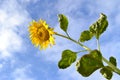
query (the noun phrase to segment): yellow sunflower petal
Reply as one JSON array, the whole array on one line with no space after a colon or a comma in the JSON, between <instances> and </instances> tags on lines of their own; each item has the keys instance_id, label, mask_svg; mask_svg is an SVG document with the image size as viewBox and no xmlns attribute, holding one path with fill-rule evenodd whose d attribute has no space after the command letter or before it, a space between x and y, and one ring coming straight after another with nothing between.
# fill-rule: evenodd
<instances>
[{"instance_id":1,"label":"yellow sunflower petal","mask_svg":"<svg viewBox=\"0 0 120 80\"><path fill-rule=\"evenodd\" d=\"M50 44L50 46L55 44L54 37L53 36L54 32L52 28L49 28L47 23L45 22L47 21L45 21L41 19L37 22L33 20L30 24L31 24L29 27L29 36L32 43L34 45L37 47L40 47L40 49L46 49Z\"/></svg>"}]
</instances>

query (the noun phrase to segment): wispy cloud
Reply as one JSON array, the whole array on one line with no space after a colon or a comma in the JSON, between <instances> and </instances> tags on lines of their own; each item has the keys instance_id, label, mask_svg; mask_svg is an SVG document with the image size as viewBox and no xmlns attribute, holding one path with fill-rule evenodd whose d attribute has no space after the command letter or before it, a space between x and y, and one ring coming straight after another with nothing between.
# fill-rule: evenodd
<instances>
[{"instance_id":1,"label":"wispy cloud","mask_svg":"<svg viewBox=\"0 0 120 80\"><path fill-rule=\"evenodd\" d=\"M13 53L17 51L20 51L21 49L22 43L23 41L21 37L16 33L20 33L22 32L18 32L18 30L23 25L21 24L26 24L23 22L27 22L28 14L27 15L26 11L22 10L22 7L18 4L16 0L10 0L12 1L5 0L7 1L3 1L0 8L0 26L1 24L0 31L0 52L1 52L0 54L2 58L11 57L12 57Z\"/></svg>"},{"instance_id":2,"label":"wispy cloud","mask_svg":"<svg viewBox=\"0 0 120 80\"><path fill-rule=\"evenodd\" d=\"M62 1L58 1L57 5L56 3L56 7L57 7L59 12L66 13L67 14L68 13L69 14L74 11L78 8L80 4L83 4L81 2L83 1L81 0L82 1L77 0L73 0L75 1L69 0L70 1L64 0L60 0Z\"/></svg>"},{"instance_id":3,"label":"wispy cloud","mask_svg":"<svg viewBox=\"0 0 120 80\"><path fill-rule=\"evenodd\" d=\"M29 70L30 66L31 65L27 65L27 66L20 68L15 69L13 73L12 74L13 79L16 80L36 80L34 78L27 75L27 74L31 73L30 68Z\"/></svg>"},{"instance_id":4,"label":"wispy cloud","mask_svg":"<svg viewBox=\"0 0 120 80\"><path fill-rule=\"evenodd\" d=\"M28 40L26 41L27 43L25 43L25 39L24 40L23 36L26 37L27 33L27 29L28 23L31 19L29 15L28 11L35 12L37 15L31 16L33 17L37 16L37 20L39 17L46 18L50 18L47 20L51 22L48 23L51 23L55 25L55 31L59 32L63 34L64 34L64 32L60 30L58 23L55 22L58 22L53 20L56 20L56 13L62 13L66 15L68 17L69 21L69 27L68 32L70 32L70 34L74 39L78 39L79 35L82 30L88 29L88 26L92 23L98 18L100 13L102 12L108 15L108 19L110 22L107 32L102 36L107 36L109 37L104 37L101 41L101 47L104 49L101 49L106 57L108 57L112 55L115 55L119 61L119 57L117 57L119 54L118 48L120 47L119 44L119 32L116 32L119 31L119 16L120 18L119 12L120 14L119 8L120 8L119 4L119 0L115 1L113 0L109 1L105 4L104 5L104 0L98 1L92 1L86 0L88 1L80 0L61 0L54 3L48 4L50 3L45 1L46 4L38 3L36 2L41 0L5 0L0 2L1 3L0 8L0 61L4 60L2 61L4 62L0 62L0 69L2 69L6 67L4 66L8 66L8 62L12 67L13 64L12 71L9 73L12 74L12 78L15 80L36 80L28 74L31 73L31 65L24 64L24 66L21 66L20 61L17 57L18 57L18 54L24 52L24 48L27 48L26 44L28 43ZM40 56L40 59L46 62L46 61L51 63L52 61L52 64L57 64L61 56L61 52L66 49L70 49L74 51L76 51L81 49L83 48L78 48L75 44L70 42L70 41L60 38L61 37L56 37L56 45L51 48L50 48L45 51L38 51L37 57L38 56ZM81 77L75 70L75 64L69 68L63 71L64 70L58 70L57 77L58 75L59 80L63 79L68 80L72 79L74 80L78 80L80 79L85 80L94 79L92 80L98 79L98 75L99 75L99 79L103 80L100 75L98 71L92 75L88 78ZM31 5L32 2L36 5L35 10L33 5L32 8L31 6L32 10L27 5ZM93 42L89 42L89 45L95 47L95 43ZM49 72L48 73L46 72L47 75L44 76L48 76L52 77L49 74ZM3 78L7 75L3 75L1 79L5 79L7 78ZM110 36L114 34L117 36L113 37ZM43 72L48 71L52 72L49 70L43 70L45 71ZM17 64L17 67L15 67L15 64ZM38 74L34 76L38 77ZM27 52L29 50L26 50L26 54ZM110 42L107 44L105 43ZM110 54L106 54L109 53L110 51ZM118 30L117 31L113 31L116 30ZM115 79L115 77L112 78Z\"/></svg>"},{"instance_id":5,"label":"wispy cloud","mask_svg":"<svg viewBox=\"0 0 120 80\"><path fill-rule=\"evenodd\" d=\"M1 68L0 74L2 74L0 79L5 80L5 79L8 80L8 78L12 79L11 78L12 70L14 70L14 71L13 75L15 80L34 80L33 78L29 77L27 72L25 71L29 68L24 67L24 66L20 68L16 68L20 66L18 63L21 61L17 59L16 55L20 55L18 54L21 53L21 49L23 53L25 46L24 39L21 37L26 33L27 29L28 23L31 19L31 18L28 13L27 10L25 10L24 6L20 5L22 4L19 4L17 0L5 0L1 2L0 9L0 70ZM10 69L9 73L8 71L7 73L6 69ZM5 70L5 72L1 72L3 71ZM6 66L10 65L9 66L9 67ZM8 73L10 75L7 75ZM9 76L7 77L5 76ZM16 65L18 66L15 66Z\"/></svg>"}]
</instances>

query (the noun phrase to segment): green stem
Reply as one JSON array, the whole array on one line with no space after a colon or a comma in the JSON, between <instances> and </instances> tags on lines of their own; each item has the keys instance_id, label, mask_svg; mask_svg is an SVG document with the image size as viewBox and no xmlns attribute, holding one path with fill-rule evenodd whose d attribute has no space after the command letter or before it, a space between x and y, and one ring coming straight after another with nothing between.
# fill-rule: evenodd
<instances>
[{"instance_id":1,"label":"green stem","mask_svg":"<svg viewBox=\"0 0 120 80\"><path fill-rule=\"evenodd\" d=\"M99 39L97 39L97 44L99 52L100 50L100 46Z\"/></svg>"},{"instance_id":2,"label":"green stem","mask_svg":"<svg viewBox=\"0 0 120 80\"><path fill-rule=\"evenodd\" d=\"M115 72L120 75L120 70L110 62L105 58L102 56L102 60L110 66L114 71ZM100 46L99 39L97 39L97 43L98 49L101 53L100 49Z\"/></svg>"},{"instance_id":3,"label":"green stem","mask_svg":"<svg viewBox=\"0 0 120 80\"><path fill-rule=\"evenodd\" d=\"M120 70L110 62L106 59L107 58L102 57L103 61L109 65L114 71L116 73L120 75Z\"/></svg>"},{"instance_id":4,"label":"green stem","mask_svg":"<svg viewBox=\"0 0 120 80\"><path fill-rule=\"evenodd\" d=\"M63 37L74 42L74 43L78 44L86 50L89 51L91 51L91 49L79 42L78 42L75 40L67 36L61 35L63 34L57 34L59 33L55 32L55 35L57 35L61 37ZM110 66L114 71L115 72L120 75L120 70L110 62L108 60L102 56L102 60ZM98 43L98 48L100 51L100 48L99 39L97 45Z\"/></svg>"},{"instance_id":5,"label":"green stem","mask_svg":"<svg viewBox=\"0 0 120 80\"><path fill-rule=\"evenodd\" d=\"M69 32L65 32L68 37L71 38L68 33Z\"/></svg>"},{"instance_id":6,"label":"green stem","mask_svg":"<svg viewBox=\"0 0 120 80\"><path fill-rule=\"evenodd\" d=\"M77 51L76 53L84 52L88 50L79 50L81 51Z\"/></svg>"},{"instance_id":7,"label":"green stem","mask_svg":"<svg viewBox=\"0 0 120 80\"><path fill-rule=\"evenodd\" d=\"M74 42L74 43L78 44L86 50L89 51L91 51L91 49L84 45L79 42L78 42L75 40L67 36L60 34L59 34L55 32L56 35L63 37Z\"/></svg>"}]
</instances>

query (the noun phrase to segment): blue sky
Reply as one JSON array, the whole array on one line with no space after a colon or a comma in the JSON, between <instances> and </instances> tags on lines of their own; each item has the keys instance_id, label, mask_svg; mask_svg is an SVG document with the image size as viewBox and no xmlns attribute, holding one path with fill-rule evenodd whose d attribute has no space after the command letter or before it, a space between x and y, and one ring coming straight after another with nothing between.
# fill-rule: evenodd
<instances>
[{"instance_id":1,"label":"blue sky","mask_svg":"<svg viewBox=\"0 0 120 80\"><path fill-rule=\"evenodd\" d=\"M86 78L81 76L81 75L76 72L75 64L74 64L70 67L64 70L59 69L57 65L57 64L61 57L61 52L66 49L70 49L76 51L80 50L82 48L67 40L59 37L55 36L56 40L56 45L44 51L40 51L39 49L34 47L31 43L29 39L28 27L30 22L34 19L34 20L38 20L41 18L47 21L48 24L56 30L54 31L60 32L58 33L64 34L64 33L61 29L60 31L57 15L61 13L66 15L68 17L69 21L69 27L68 31L70 34L74 39L78 39L81 31L88 29L89 26L98 19L101 12L107 15L109 23L109 25L106 31L101 37L100 44L101 42L101 50L103 54L107 59L111 56L112 56L116 57L118 64L119 69L120 67L120 36L120 32L119 34L120 28L119 29L120 23L120 4L119 6L120 1L118 0L115 1L113 0L106 1L102 0L66 0L34 0L0 0L0 80L105 80L105 78L103 78L99 72L99 70L94 73L89 77ZM96 48L96 43L94 39L93 40L86 43L84 43L93 49ZM120 75L114 74L112 80L116 80L120 79ZM81 53L80 56L81 56L85 53Z\"/></svg>"}]
</instances>

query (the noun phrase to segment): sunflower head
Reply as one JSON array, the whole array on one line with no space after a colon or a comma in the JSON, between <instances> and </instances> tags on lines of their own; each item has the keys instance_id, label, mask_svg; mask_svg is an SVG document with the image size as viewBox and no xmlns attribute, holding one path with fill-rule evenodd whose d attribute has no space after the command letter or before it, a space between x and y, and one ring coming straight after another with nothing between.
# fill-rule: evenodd
<instances>
[{"instance_id":1,"label":"sunflower head","mask_svg":"<svg viewBox=\"0 0 120 80\"><path fill-rule=\"evenodd\" d=\"M54 38L53 35L54 33L52 28L49 28L47 23L46 22L46 21L40 19L38 22L34 21L32 21L30 26L29 27L29 32L30 36L29 34L32 44L33 44L37 47L40 47L40 49L46 49L50 44L50 46L54 44L55 44Z\"/></svg>"}]
</instances>

